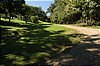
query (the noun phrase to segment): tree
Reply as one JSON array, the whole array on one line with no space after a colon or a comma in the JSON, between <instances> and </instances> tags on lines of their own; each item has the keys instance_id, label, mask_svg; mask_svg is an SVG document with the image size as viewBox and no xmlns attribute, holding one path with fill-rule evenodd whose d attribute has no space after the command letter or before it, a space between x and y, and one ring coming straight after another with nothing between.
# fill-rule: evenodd
<instances>
[{"instance_id":1,"label":"tree","mask_svg":"<svg viewBox=\"0 0 100 66\"><path fill-rule=\"evenodd\" d=\"M54 22L58 23L62 23L65 17L64 18L65 15L63 14L67 14L66 13L61 11L64 11L65 5L66 5L63 1L59 0L60 1L54 0L56 1L52 4L51 5L48 9L48 11L46 11L51 13L50 17L52 22L54 23ZM63 18L62 16L63 15Z\"/></svg>"},{"instance_id":2,"label":"tree","mask_svg":"<svg viewBox=\"0 0 100 66\"><path fill-rule=\"evenodd\" d=\"M98 0L54 0L54 3L52 4L51 5L48 9L48 13L49 11L51 15L50 16L51 21L55 23L64 23L69 22L70 23L74 23L79 20L83 20L83 22L87 22L85 23L92 25L95 19L96 21L95 22L98 20L100 20L99 16L100 18L100 1Z\"/></svg>"},{"instance_id":3,"label":"tree","mask_svg":"<svg viewBox=\"0 0 100 66\"><path fill-rule=\"evenodd\" d=\"M21 5L26 3L25 2L24 0L1 0L0 3L1 7L0 8L1 9L0 13L4 13L6 16L9 15L9 21L10 23L10 18L12 15L17 13L17 11L19 8L19 7L23 6ZM1 5L1 3L2 3L2 4ZM19 6L18 7L18 5L19 5Z\"/></svg>"},{"instance_id":4,"label":"tree","mask_svg":"<svg viewBox=\"0 0 100 66\"><path fill-rule=\"evenodd\" d=\"M40 20L44 20L45 16L46 18L46 13L43 11L42 10L40 7L30 6L26 4L24 5L23 6L21 10L19 10L19 15L22 15L23 16L25 21L26 21L27 24L28 20L30 20L31 17L34 16L38 17Z\"/></svg>"},{"instance_id":5,"label":"tree","mask_svg":"<svg viewBox=\"0 0 100 66\"><path fill-rule=\"evenodd\" d=\"M32 8L31 7L27 5L23 5L23 8L21 12L20 13L23 17L24 15L24 19L26 22L27 24L27 22L30 17L32 12Z\"/></svg>"}]
</instances>

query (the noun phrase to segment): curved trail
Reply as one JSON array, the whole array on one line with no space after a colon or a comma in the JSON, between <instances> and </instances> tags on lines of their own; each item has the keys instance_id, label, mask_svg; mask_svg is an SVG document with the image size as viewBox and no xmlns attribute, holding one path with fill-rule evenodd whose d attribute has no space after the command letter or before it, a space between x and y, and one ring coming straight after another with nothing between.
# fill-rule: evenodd
<instances>
[{"instance_id":1,"label":"curved trail","mask_svg":"<svg viewBox=\"0 0 100 66\"><path fill-rule=\"evenodd\" d=\"M84 27L80 27L67 25L60 25L58 26L63 26L68 28L72 28L77 30L81 32L82 34L91 35L95 35L100 33L100 29L88 28Z\"/></svg>"},{"instance_id":2,"label":"curved trail","mask_svg":"<svg viewBox=\"0 0 100 66\"><path fill-rule=\"evenodd\" d=\"M68 53L65 55L63 55L57 58L52 59L48 61L47 62L48 65L60 66L63 65L87 65L100 66L100 29L96 29L83 27L72 26L68 25L60 25L58 26L63 26L67 28L72 28L77 30L81 33L86 35L82 41L80 41L80 44L79 44L75 47Z\"/></svg>"}]
</instances>

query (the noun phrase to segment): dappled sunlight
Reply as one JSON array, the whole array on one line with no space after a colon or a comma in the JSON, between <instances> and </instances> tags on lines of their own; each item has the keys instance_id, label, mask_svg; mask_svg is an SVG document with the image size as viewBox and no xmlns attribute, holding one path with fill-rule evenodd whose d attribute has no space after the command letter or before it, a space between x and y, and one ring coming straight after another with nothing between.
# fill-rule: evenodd
<instances>
[{"instance_id":1,"label":"dappled sunlight","mask_svg":"<svg viewBox=\"0 0 100 66\"><path fill-rule=\"evenodd\" d=\"M95 48L92 48L88 49L85 50L89 51L100 51L100 49Z\"/></svg>"},{"instance_id":2,"label":"dappled sunlight","mask_svg":"<svg viewBox=\"0 0 100 66\"><path fill-rule=\"evenodd\" d=\"M100 53L96 54L100 56Z\"/></svg>"},{"instance_id":3,"label":"dappled sunlight","mask_svg":"<svg viewBox=\"0 0 100 66\"><path fill-rule=\"evenodd\" d=\"M45 61L49 60L49 59L57 56L63 53L66 53L67 52L77 44L73 44L77 42L75 40L74 42L72 41L76 39L71 40L71 38L75 38L77 39L78 37L82 37L82 35L76 34L72 33L74 34L61 34L66 31L70 31L70 29L65 28L52 25L53 24L48 24L39 22L38 24L33 23L29 23L26 25L27 24L22 25L17 25L15 26L11 24L14 22L12 22L8 25L4 25L4 24L2 25L1 23L2 28L1 29L2 33L1 31L1 42L0 46L2 50L0 51L2 51L1 56L2 60L5 60L1 63L5 65L5 66L9 64L12 65L19 65L36 64L45 64ZM19 34L17 35L12 35L11 32L13 31L19 31ZM20 22L18 23L20 24ZM6 21L5 22L6 24ZM16 21L15 22L16 24ZM6 64L5 63L6 61Z\"/></svg>"},{"instance_id":4,"label":"dappled sunlight","mask_svg":"<svg viewBox=\"0 0 100 66\"><path fill-rule=\"evenodd\" d=\"M47 62L48 65L57 65L55 66L60 65L91 65L96 66L100 65L100 44L98 43L99 41L99 37L98 39L99 35L100 34L90 35L85 35L85 36L82 41L78 43L77 41L76 40L80 40L78 38L81 37L81 33L80 35L78 34L68 34L67 37L72 36L68 39L70 39L70 42L71 40L73 44L73 41L76 41L76 43L79 45L76 45L72 50L72 46L73 48L72 44L71 46L70 45L68 46L68 45L65 47L66 46L61 46L65 48L62 49L61 50L60 55L57 57L52 58L49 60ZM68 53L68 49L70 49L71 48L71 49ZM77 39L74 39L76 38L77 36ZM66 54L62 54L65 53L66 52ZM72 38L73 36L74 38ZM67 48L68 47L69 47L69 48Z\"/></svg>"},{"instance_id":5,"label":"dappled sunlight","mask_svg":"<svg viewBox=\"0 0 100 66\"><path fill-rule=\"evenodd\" d=\"M100 66L100 20L100 1L98 0L54 0L54 2L48 7L47 11L43 11L44 9L42 11L42 7L33 6L31 1L29 5L29 3L25 3L26 0L1 0L0 3L0 22L1 32L0 57L0 66L32 66L39 65L37 66L46 65L58 66L67 65L87 65ZM47 7L47 4L49 3L43 4L42 2L43 7ZM40 5L41 5L41 3L37 4Z\"/></svg>"},{"instance_id":6,"label":"dappled sunlight","mask_svg":"<svg viewBox=\"0 0 100 66\"><path fill-rule=\"evenodd\" d=\"M28 29L24 27L23 28L11 26L1 26L1 28L6 28L6 30L16 31L17 30Z\"/></svg>"},{"instance_id":7,"label":"dappled sunlight","mask_svg":"<svg viewBox=\"0 0 100 66\"><path fill-rule=\"evenodd\" d=\"M27 63L24 61L25 59L24 56L19 56L14 54L7 54L7 55L5 55L5 57L7 60L5 60L5 62L8 62L7 64L18 64L18 65L25 65ZM11 61L12 60L12 61ZM8 61L9 61L9 62Z\"/></svg>"},{"instance_id":8,"label":"dappled sunlight","mask_svg":"<svg viewBox=\"0 0 100 66\"><path fill-rule=\"evenodd\" d=\"M62 49L58 52L60 53L63 52L67 49L69 48L73 48L73 46L65 46L67 47L63 46L64 47L61 46Z\"/></svg>"},{"instance_id":9,"label":"dappled sunlight","mask_svg":"<svg viewBox=\"0 0 100 66\"><path fill-rule=\"evenodd\" d=\"M73 59L63 59L62 62L69 62L75 60Z\"/></svg>"}]
</instances>

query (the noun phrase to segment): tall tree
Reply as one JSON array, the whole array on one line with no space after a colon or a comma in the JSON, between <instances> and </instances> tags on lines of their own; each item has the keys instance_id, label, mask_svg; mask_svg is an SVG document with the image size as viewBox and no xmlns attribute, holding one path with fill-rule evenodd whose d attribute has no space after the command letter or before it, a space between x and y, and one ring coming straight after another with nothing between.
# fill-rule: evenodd
<instances>
[{"instance_id":1,"label":"tall tree","mask_svg":"<svg viewBox=\"0 0 100 66\"><path fill-rule=\"evenodd\" d=\"M50 17L52 22L57 23L64 23L68 22L72 23L78 20L82 20L81 19L88 24L88 23L92 24L93 22L93 20L100 20L100 18L98 18L100 15L100 10L99 12L100 8L100 1L98 0L54 0L54 3L52 4L51 5L48 9L49 10L47 11L51 13Z\"/></svg>"},{"instance_id":2,"label":"tall tree","mask_svg":"<svg viewBox=\"0 0 100 66\"><path fill-rule=\"evenodd\" d=\"M19 9L19 7L21 7L22 6L22 4L25 4L25 1L24 0L1 0L0 3L2 3L2 6L0 7L0 9L2 9L0 13L4 13L5 15L7 15L7 13L9 14L9 22L10 22L10 18L14 13L17 13L17 9ZM5 8L3 9L3 8ZM19 5L19 6L18 6ZM3 11L2 11L3 10Z\"/></svg>"},{"instance_id":3,"label":"tall tree","mask_svg":"<svg viewBox=\"0 0 100 66\"><path fill-rule=\"evenodd\" d=\"M47 14L43 11L42 10L40 7L30 6L25 4L25 6L24 4L21 10L19 10L19 12L23 17L24 15L24 19L26 22L26 24L29 19L30 21L30 17L33 16L37 16L39 19L44 20L44 19L46 15Z\"/></svg>"}]
</instances>

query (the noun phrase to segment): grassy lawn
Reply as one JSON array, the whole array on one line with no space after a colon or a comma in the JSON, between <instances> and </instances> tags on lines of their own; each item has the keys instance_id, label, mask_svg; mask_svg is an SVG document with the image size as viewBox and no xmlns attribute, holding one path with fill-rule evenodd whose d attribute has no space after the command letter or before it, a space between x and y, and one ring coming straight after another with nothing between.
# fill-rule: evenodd
<instances>
[{"instance_id":1,"label":"grassy lawn","mask_svg":"<svg viewBox=\"0 0 100 66\"><path fill-rule=\"evenodd\" d=\"M83 27L86 27L91 28L100 29L100 26L88 26L84 24L68 24L71 25Z\"/></svg>"},{"instance_id":2,"label":"grassy lawn","mask_svg":"<svg viewBox=\"0 0 100 66\"><path fill-rule=\"evenodd\" d=\"M27 22L29 23L27 24L23 21L15 19L12 19L10 23L6 22L8 21L8 19L6 20L2 19L0 22L1 23L0 28L1 26L1 42L0 46L1 50L0 51L1 51L0 60L1 66L15 66L13 65L17 66L21 66L31 64L35 65L36 64L45 64L45 61L50 59L51 58L67 53L69 50L75 46L77 42L81 40L83 35L81 34L77 34L77 31L73 29L66 28L64 27L51 24L49 24L45 22L40 21L36 23ZM19 35L12 35L11 32L14 31L19 31ZM65 32L69 32L70 31L75 31L75 33L69 33L65 34Z\"/></svg>"}]
</instances>

